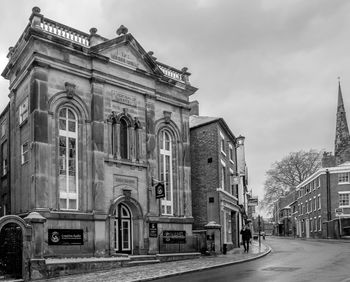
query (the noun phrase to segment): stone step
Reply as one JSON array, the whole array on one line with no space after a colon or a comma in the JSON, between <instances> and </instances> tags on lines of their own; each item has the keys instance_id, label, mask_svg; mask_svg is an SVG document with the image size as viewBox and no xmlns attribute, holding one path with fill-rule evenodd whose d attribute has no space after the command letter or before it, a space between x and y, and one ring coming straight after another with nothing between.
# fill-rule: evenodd
<instances>
[{"instance_id":1,"label":"stone step","mask_svg":"<svg viewBox=\"0 0 350 282\"><path fill-rule=\"evenodd\" d=\"M152 260L144 260L136 261L138 260L128 262L127 265L128 266L138 266L142 265L153 264L160 263L160 260L156 259Z\"/></svg>"},{"instance_id":2,"label":"stone step","mask_svg":"<svg viewBox=\"0 0 350 282\"><path fill-rule=\"evenodd\" d=\"M129 257L131 261L144 261L155 260L157 259L155 255L130 255Z\"/></svg>"}]
</instances>

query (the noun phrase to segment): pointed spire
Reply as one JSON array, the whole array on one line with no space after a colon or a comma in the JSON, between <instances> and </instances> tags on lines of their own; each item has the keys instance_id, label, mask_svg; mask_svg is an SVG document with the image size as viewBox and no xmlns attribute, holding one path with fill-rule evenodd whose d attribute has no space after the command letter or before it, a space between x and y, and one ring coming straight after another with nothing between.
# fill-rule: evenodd
<instances>
[{"instance_id":1,"label":"pointed spire","mask_svg":"<svg viewBox=\"0 0 350 282\"><path fill-rule=\"evenodd\" d=\"M334 153L335 155L337 164L339 164L345 161L345 153L349 151L350 149L350 137L346 115L343 99L342 94L340 82L340 78L338 76L338 100L336 120L336 125L335 148Z\"/></svg>"},{"instance_id":2,"label":"pointed spire","mask_svg":"<svg viewBox=\"0 0 350 282\"><path fill-rule=\"evenodd\" d=\"M342 94L340 82L340 77L338 77L338 108L342 106L344 107L343 99Z\"/></svg>"}]
</instances>

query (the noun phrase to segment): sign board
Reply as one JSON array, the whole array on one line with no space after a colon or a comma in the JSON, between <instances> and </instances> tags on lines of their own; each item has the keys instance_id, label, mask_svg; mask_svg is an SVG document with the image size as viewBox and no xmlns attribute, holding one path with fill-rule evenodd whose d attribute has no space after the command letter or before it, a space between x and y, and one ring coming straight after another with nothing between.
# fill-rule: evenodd
<instances>
[{"instance_id":1,"label":"sign board","mask_svg":"<svg viewBox=\"0 0 350 282\"><path fill-rule=\"evenodd\" d=\"M83 245L84 243L83 229L48 229L48 244L51 245Z\"/></svg>"},{"instance_id":2,"label":"sign board","mask_svg":"<svg viewBox=\"0 0 350 282\"><path fill-rule=\"evenodd\" d=\"M171 230L167 231L163 231L163 243L168 244L176 243L180 243L185 244L186 242L186 231L182 230L181 231L177 230Z\"/></svg>"},{"instance_id":3,"label":"sign board","mask_svg":"<svg viewBox=\"0 0 350 282\"><path fill-rule=\"evenodd\" d=\"M343 215L343 208L336 208L335 211L335 215L339 217L339 216Z\"/></svg>"},{"instance_id":4,"label":"sign board","mask_svg":"<svg viewBox=\"0 0 350 282\"><path fill-rule=\"evenodd\" d=\"M150 221L149 226L149 237L158 237L158 232L157 223L151 223Z\"/></svg>"},{"instance_id":5,"label":"sign board","mask_svg":"<svg viewBox=\"0 0 350 282\"><path fill-rule=\"evenodd\" d=\"M165 188L163 183L160 182L156 184L155 189L156 196L157 200L159 198L164 198L165 196Z\"/></svg>"}]
</instances>

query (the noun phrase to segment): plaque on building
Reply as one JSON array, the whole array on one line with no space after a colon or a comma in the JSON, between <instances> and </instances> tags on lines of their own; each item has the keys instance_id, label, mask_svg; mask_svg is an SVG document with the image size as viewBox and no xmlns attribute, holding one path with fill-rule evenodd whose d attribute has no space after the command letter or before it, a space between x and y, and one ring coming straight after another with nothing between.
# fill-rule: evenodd
<instances>
[{"instance_id":1,"label":"plaque on building","mask_svg":"<svg viewBox=\"0 0 350 282\"><path fill-rule=\"evenodd\" d=\"M48 244L51 245L84 245L83 229L48 229Z\"/></svg>"},{"instance_id":2,"label":"plaque on building","mask_svg":"<svg viewBox=\"0 0 350 282\"><path fill-rule=\"evenodd\" d=\"M186 242L186 231L182 230L170 230L166 231L163 231L163 243L168 244L176 243L180 243L185 244Z\"/></svg>"},{"instance_id":3,"label":"plaque on building","mask_svg":"<svg viewBox=\"0 0 350 282\"><path fill-rule=\"evenodd\" d=\"M158 237L158 232L157 223L149 223L149 237Z\"/></svg>"},{"instance_id":4,"label":"plaque on building","mask_svg":"<svg viewBox=\"0 0 350 282\"><path fill-rule=\"evenodd\" d=\"M164 198L165 196L165 188L163 183L157 183L155 187L156 196L157 200L159 198Z\"/></svg>"}]
</instances>

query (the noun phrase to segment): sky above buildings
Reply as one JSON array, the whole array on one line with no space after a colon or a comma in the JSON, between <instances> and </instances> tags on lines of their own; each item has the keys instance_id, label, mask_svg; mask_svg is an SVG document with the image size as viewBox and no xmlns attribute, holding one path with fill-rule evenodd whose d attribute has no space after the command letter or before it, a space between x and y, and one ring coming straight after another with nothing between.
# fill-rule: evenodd
<instances>
[{"instance_id":1,"label":"sky above buildings","mask_svg":"<svg viewBox=\"0 0 350 282\"><path fill-rule=\"evenodd\" d=\"M344 0L274 0L227 1L213 0L150 0L146 1L122 0L91 0L87 1L67 0L54 1L2 0L0 11L0 67L2 72L7 62L8 47L14 46L28 22L33 6L41 7L41 13L46 17L88 33L91 27L96 27L100 35L111 39L116 37L116 31L121 24L125 25L146 51L153 51L158 60L180 69L186 66L192 74L190 78L192 85L200 89L190 99L200 102L200 115L224 118L234 134L246 136L246 157L249 170L249 185L255 195L262 199L265 174L273 162L279 160L293 151L315 149L333 151L334 147L338 75L341 79L345 108L349 114L350 96L350 1ZM0 111L8 104L8 82L0 77Z\"/></svg>"}]
</instances>

